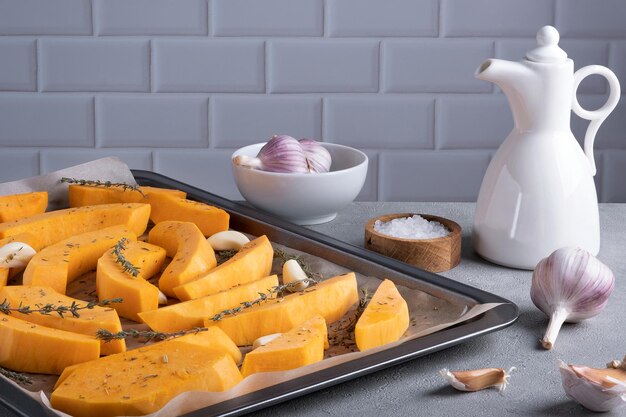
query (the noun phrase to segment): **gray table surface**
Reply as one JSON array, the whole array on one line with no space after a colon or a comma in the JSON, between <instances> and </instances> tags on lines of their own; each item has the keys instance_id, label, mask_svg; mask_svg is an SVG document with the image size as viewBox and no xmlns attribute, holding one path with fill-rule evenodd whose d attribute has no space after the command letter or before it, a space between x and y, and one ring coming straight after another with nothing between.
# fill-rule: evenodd
<instances>
[{"instance_id":1,"label":"gray table surface","mask_svg":"<svg viewBox=\"0 0 626 417\"><path fill-rule=\"evenodd\" d=\"M597 317L577 325L564 325L553 351L545 351L538 342L547 324L547 317L534 307L529 297L531 272L510 269L487 263L473 252L471 244L471 225L475 205L470 203L379 203L354 203L340 213L333 222L311 227L320 232L355 245L362 246L364 224L370 218L383 214L409 212L438 215L457 221L463 228L462 262L459 266L441 275L502 296L516 303L520 309L520 319L509 328L415 360L256 412L253 416L385 416L408 415L441 416L566 416L599 415L587 411L564 395L558 370L558 360L601 368L610 360L622 358L626 353L626 204L604 204L600 205L602 236L600 259L611 267L616 277L616 288L606 309ZM443 367L456 370L516 366L506 391L500 395L495 389L472 393L461 393L448 386L437 373ZM12 417L10 413L0 407L0 417ZM626 409L604 415L626 415Z\"/></svg>"},{"instance_id":2,"label":"gray table surface","mask_svg":"<svg viewBox=\"0 0 626 417\"><path fill-rule=\"evenodd\" d=\"M626 353L626 235L626 204L604 204L600 206L602 235L600 258L614 271L617 285L606 309L597 317L577 325L564 325L553 351L546 351L537 343L547 325L547 317L532 305L529 295L531 272L499 267L478 258L471 247L471 227L475 205L471 203L355 203L343 210L335 220L312 229L355 245L363 246L363 226L368 219L383 214L410 212L443 216L459 223L463 230L462 262L459 266L441 275L502 296L516 303L520 309L520 318L515 324L503 330L445 350L257 412L254 416L397 416L401 415L446 416L570 416L595 415L567 398L564 393L558 368L558 360L601 368L610 360L623 358ZM496 389L462 394L448 386L437 373L443 367L455 370L516 366L506 391L500 395ZM626 409L604 415L626 415Z\"/></svg>"}]
</instances>

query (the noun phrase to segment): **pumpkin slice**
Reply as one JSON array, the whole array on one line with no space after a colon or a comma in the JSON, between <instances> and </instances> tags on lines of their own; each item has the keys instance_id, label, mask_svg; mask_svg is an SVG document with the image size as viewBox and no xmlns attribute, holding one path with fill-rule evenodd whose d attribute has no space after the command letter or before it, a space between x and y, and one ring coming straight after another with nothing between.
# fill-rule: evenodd
<instances>
[{"instance_id":1,"label":"pumpkin slice","mask_svg":"<svg viewBox=\"0 0 626 417\"><path fill-rule=\"evenodd\" d=\"M265 293L271 288L278 285L278 278L275 274L249 283L243 284L221 292L193 300L187 301L153 310L140 313L139 317L153 330L161 332L174 332L203 326L204 320L224 310L239 306L241 303L257 299L260 293Z\"/></svg>"},{"instance_id":2,"label":"pumpkin slice","mask_svg":"<svg viewBox=\"0 0 626 417\"><path fill-rule=\"evenodd\" d=\"M165 221L173 220L177 221L192 222L197 225L202 232L204 236L208 237L218 232L228 230L229 226L229 214L225 211L216 207L203 203L169 195L162 193L152 193L147 195L146 200L152 207L151 220L156 224Z\"/></svg>"},{"instance_id":3,"label":"pumpkin slice","mask_svg":"<svg viewBox=\"0 0 626 417\"><path fill-rule=\"evenodd\" d=\"M110 299L120 297L124 299L124 303L116 303L112 306L120 316L138 322L142 322L138 314L143 311L158 309L159 299L159 289L146 280L159 271L164 262L166 254L165 249L148 243L138 241L127 243L124 257L133 265L139 268L139 274L136 278L124 271L121 265L116 262L116 257L111 250L107 250L97 261L96 284L96 289L99 299Z\"/></svg>"},{"instance_id":4,"label":"pumpkin slice","mask_svg":"<svg viewBox=\"0 0 626 417\"><path fill-rule=\"evenodd\" d=\"M30 192L32 193L17 194L5 196L0 196L0 223L12 221L28 217L37 214L44 213L48 204L48 192Z\"/></svg>"},{"instance_id":5,"label":"pumpkin slice","mask_svg":"<svg viewBox=\"0 0 626 417\"><path fill-rule=\"evenodd\" d=\"M216 392L225 391L233 387L241 381L241 375L233 359L229 354L217 351L209 346L196 343L188 343L181 338L155 344L95 360L70 369L67 375L61 377L62 381L53 392L50 399L52 407L77 417L105 417L123 415L143 415L157 411L178 394L188 391L203 391Z\"/></svg>"},{"instance_id":6,"label":"pumpkin slice","mask_svg":"<svg viewBox=\"0 0 626 417\"><path fill-rule=\"evenodd\" d=\"M299 325L266 344L246 354L241 371L244 378L254 373L265 372L283 371L297 368L321 361L324 357L324 348L328 343L326 322L322 316L317 316Z\"/></svg>"},{"instance_id":7,"label":"pumpkin slice","mask_svg":"<svg viewBox=\"0 0 626 417\"><path fill-rule=\"evenodd\" d=\"M219 328L213 326L197 333L193 333L174 339L169 339L184 343L197 345L204 348L211 349L220 353L225 353L232 357L235 363L240 363L242 358L242 354L240 350L228 336ZM78 367L85 363L70 366L65 369L60 376L55 384L54 389L61 385L64 380Z\"/></svg>"},{"instance_id":8,"label":"pumpkin slice","mask_svg":"<svg viewBox=\"0 0 626 417\"><path fill-rule=\"evenodd\" d=\"M250 345L259 337L275 333L283 333L317 315L321 315L329 324L334 322L341 318L359 298L355 274L351 272L347 274L334 277L320 283L304 292L291 294L279 299L274 299L262 304L246 309L237 315L229 316L215 322L209 319L204 320L206 326L215 325L219 327L239 346Z\"/></svg>"},{"instance_id":9,"label":"pumpkin slice","mask_svg":"<svg viewBox=\"0 0 626 417\"><path fill-rule=\"evenodd\" d=\"M212 248L196 225L190 222L172 221L164 221L156 225L149 233L149 242L165 248L168 256L172 258L171 262L163 272L159 280L159 287L167 296L176 297L173 288L190 281L213 268L217 265L216 257Z\"/></svg>"},{"instance_id":10,"label":"pumpkin slice","mask_svg":"<svg viewBox=\"0 0 626 417\"><path fill-rule=\"evenodd\" d=\"M0 366L19 372L51 374L59 375L65 367L84 362L90 361L98 358L100 354L100 342L93 337L38 325L9 315L0 315Z\"/></svg>"},{"instance_id":11,"label":"pumpkin slice","mask_svg":"<svg viewBox=\"0 0 626 417\"><path fill-rule=\"evenodd\" d=\"M27 244L37 251L41 250L41 243L40 239L36 236L30 233L22 233L14 236L11 236L0 240L0 247L13 242L21 242ZM14 276L20 273L24 268L4 268L0 266L0 289L7 285L8 280Z\"/></svg>"},{"instance_id":12,"label":"pumpkin slice","mask_svg":"<svg viewBox=\"0 0 626 417\"><path fill-rule=\"evenodd\" d=\"M132 241L136 240L136 235L124 226L114 226L77 235L47 247L36 254L30 261L23 274L23 285L48 286L61 294L65 294L67 284L88 271L95 269L98 260L104 252L114 246L120 239L125 238Z\"/></svg>"},{"instance_id":13,"label":"pumpkin slice","mask_svg":"<svg viewBox=\"0 0 626 417\"><path fill-rule=\"evenodd\" d=\"M145 186L139 187L140 192L134 190L115 187L106 187L71 184L68 189L70 207L79 207L91 205L118 203L146 203L145 197L150 194L155 193L162 193L176 197L185 198L187 194L182 191L169 189Z\"/></svg>"},{"instance_id":14,"label":"pumpkin slice","mask_svg":"<svg viewBox=\"0 0 626 417\"><path fill-rule=\"evenodd\" d=\"M99 328L103 328L115 333L120 332L122 328L118 315L113 308L96 306L91 309L84 309L79 311L79 317L74 317L70 312L61 317L55 313L49 314L33 313L25 314L13 311L11 315L26 321L48 327L86 335L93 338ZM0 300L7 300L11 306L27 305L34 308L48 304L70 306L74 303L82 307L88 303L58 293L49 287L26 286L7 286L0 291ZM101 342L100 352L104 355L122 352L126 350L125 340L116 340L109 342Z\"/></svg>"},{"instance_id":15,"label":"pumpkin slice","mask_svg":"<svg viewBox=\"0 0 626 417\"><path fill-rule=\"evenodd\" d=\"M173 292L178 299L185 301L195 299L212 294L265 277L270 274L273 260L274 251L268 238L264 235L246 244L230 259L203 275L185 284L173 288Z\"/></svg>"},{"instance_id":16,"label":"pumpkin slice","mask_svg":"<svg viewBox=\"0 0 626 417\"><path fill-rule=\"evenodd\" d=\"M150 205L137 203L133 204L109 204L66 209L39 214L22 219L0 224L0 239L26 232L36 235L41 241L41 246L45 247L76 235L101 229L116 225L124 225L139 237L146 229L150 213Z\"/></svg>"},{"instance_id":17,"label":"pumpkin slice","mask_svg":"<svg viewBox=\"0 0 626 417\"><path fill-rule=\"evenodd\" d=\"M355 338L358 349L362 351L380 346L399 340L407 329L409 324L409 315L407 303L400 294L392 281L385 279L379 286L369 303L357 322L355 329Z\"/></svg>"}]
</instances>

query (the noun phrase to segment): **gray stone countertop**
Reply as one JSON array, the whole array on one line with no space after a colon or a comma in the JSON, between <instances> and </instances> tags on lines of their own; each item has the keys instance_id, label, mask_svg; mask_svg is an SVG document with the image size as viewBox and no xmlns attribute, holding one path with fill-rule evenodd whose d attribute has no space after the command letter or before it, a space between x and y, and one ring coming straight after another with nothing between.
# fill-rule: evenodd
<instances>
[{"instance_id":1,"label":"gray stone countertop","mask_svg":"<svg viewBox=\"0 0 626 417\"><path fill-rule=\"evenodd\" d=\"M511 269L487 263L474 253L471 244L471 229L474 207L472 203L379 203L354 203L340 213L334 221L310 228L355 245L362 245L364 225L368 219L383 214L406 212L439 215L456 221L463 229L462 261L459 266L441 275L502 296L516 303L520 309L520 319L513 325L501 331L480 337L454 347L292 400L254 413L254 417L299 416L434 416L597 416L567 398L564 393L558 368L558 360L601 368L610 360L622 358L626 353L626 204L600 204L602 240L599 258L612 269L616 277L616 287L606 308L600 315L583 323L563 326L553 351L546 351L537 343L547 326L547 317L532 305L529 295L531 272ZM493 367L511 368L516 367L506 391L501 394L494 389L471 393L461 393L448 386L437 373L442 368L460 370ZM0 406L0 417L13 417L13 413ZM605 416L626 415L626 409L622 409Z\"/></svg>"},{"instance_id":2,"label":"gray stone countertop","mask_svg":"<svg viewBox=\"0 0 626 417\"><path fill-rule=\"evenodd\" d=\"M520 316L517 322L504 330L474 339L466 343L256 412L254 416L388 416L411 415L436 416L570 416L596 415L567 398L562 387L557 360L601 368L610 360L623 358L626 353L626 219L626 204L601 204L600 209L602 237L599 258L613 270L616 278L616 287L605 310L598 316L582 323L564 325L553 350L545 351L538 342L547 325L547 317L532 304L529 293L532 272L504 268L484 261L474 253L471 243L471 228L475 204L471 203L377 203L354 203L340 213L334 221L310 228L354 245L363 246L363 226L369 218L384 214L410 212L443 216L459 223L463 230L462 260L459 266L441 275L507 298L520 306ZM509 368L513 366L518 369L512 374L508 388L501 394L494 389L471 393L461 393L448 386L437 373L442 368L460 370L493 367ZM626 409L622 409L605 415L626 415Z\"/></svg>"}]
</instances>

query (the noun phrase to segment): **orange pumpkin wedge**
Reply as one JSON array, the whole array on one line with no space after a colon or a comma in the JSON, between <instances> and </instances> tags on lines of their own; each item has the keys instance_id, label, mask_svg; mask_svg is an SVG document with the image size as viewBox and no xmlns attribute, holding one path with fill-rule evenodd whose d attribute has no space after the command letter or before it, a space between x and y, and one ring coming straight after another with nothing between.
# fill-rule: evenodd
<instances>
[{"instance_id":1,"label":"orange pumpkin wedge","mask_svg":"<svg viewBox=\"0 0 626 417\"><path fill-rule=\"evenodd\" d=\"M230 259L213 269L191 281L173 288L173 292L178 299L186 301L195 299L209 295L268 276L271 271L274 253L272 246L267 237L264 235L246 244Z\"/></svg>"},{"instance_id":2,"label":"orange pumpkin wedge","mask_svg":"<svg viewBox=\"0 0 626 417\"><path fill-rule=\"evenodd\" d=\"M18 312L12 312L11 316L33 323L48 327L85 335L93 337L100 328L106 329L114 333L121 331L122 327L118 316L113 308L96 306L90 309L83 309L79 311L79 317L74 317L71 313L67 313L62 317L55 313L49 314L33 313L25 314ZM7 286L0 291L0 300L6 300L12 306L27 305L34 309L38 305L70 306L74 303L79 306L85 306L87 302L79 300L60 294L49 287L25 286ZM115 340L110 342L101 341L100 354L107 355L126 351L125 340Z\"/></svg>"},{"instance_id":3,"label":"orange pumpkin wedge","mask_svg":"<svg viewBox=\"0 0 626 417\"><path fill-rule=\"evenodd\" d=\"M278 278L275 274L254 281L236 286L227 290L193 300L183 302L163 307L156 310L140 312L139 316L151 329L160 332L174 332L203 326L205 318L211 317L224 310L239 306L241 303L257 299L260 293L265 293L273 287L278 285Z\"/></svg>"},{"instance_id":4,"label":"orange pumpkin wedge","mask_svg":"<svg viewBox=\"0 0 626 417\"><path fill-rule=\"evenodd\" d=\"M50 374L60 375L64 368L72 365L97 359L100 354L100 342L93 337L38 325L9 315L0 315L0 366L19 372Z\"/></svg>"},{"instance_id":5,"label":"orange pumpkin wedge","mask_svg":"<svg viewBox=\"0 0 626 417\"><path fill-rule=\"evenodd\" d=\"M36 236L30 233L22 233L2 239L0 239L0 248L5 245L11 243L16 242L20 242L25 243L30 246L36 251L39 251L41 248L41 244L40 239ZM23 270L25 268L4 268L0 266L0 289L7 285L8 280Z\"/></svg>"},{"instance_id":6,"label":"orange pumpkin wedge","mask_svg":"<svg viewBox=\"0 0 626 417\"><path fill-rule=\"evenodd\" d=\"M274 299L262 304L253 306L235 315L226 317L218 321L205 320L205 326L217 325L239 346L251 345L258 337L276 333L283 333L317 315L321 316L330 324L341 318L359 298L355 274L351 272L344 275L336 276L308 289L304 292L291 294L279 299Z\"/></svg>"},{"instance_id":7,"label":"orange pumpkin wedge","mask_svg":"<svg viewBox=\"0 0 626 417\"><path fill-rule=\"evenodd\" d=\"M23 274L23 285L49 286L59 293L65 294L67 284L83 274L96 268L97 261L103 253L115 245L120 239L124 238L132 241L136 240L136 235L124 226L114 226L107 228L77 235L47 247L36 254L30 261Z\"/></svg>"},{"instance_id":8,"label":"orange pumpkin wedge","mask_svg":"<svg viewBox=\"0 0 626 417\"><path fill-rule=\"evenodd\" d=\"M326 322L322 316L317 316L297 326L263 346L257 348L246 354L241 371L244 378L254 373L290 370L311 364L322 360L324 356L324 348L328 343Z\"/></svg>"},{"instance_id":9,"label":"orange pumpkin wedge","mask_svg":"<svg viewBox=\"0 0 626 417\"><path fill-rule=\"evenodd\" d=\"M146 280L158 272L161 268L165 260L166 252L163 248L148 243L136 241L138 242L128 242L123 253L125 258L133 265L139 268L139 274L136 278L124 271L122 266L117 262L112 250L108 250L97 260L96 289L99 299L123 298L124 302L111 305L120 316L138 322L142 322L138 314L142 312L158 308L159 300L159 289Z\"/></svg>"},{"instance_id":10,"label":"orange pumpkin wedge","mask_svg":"<svg viewBox=\"0 0 626 417\"><path fill-rule=\"evenodd\" d=\"M122 415L143 415L157 411L178 394L188 391L199 391L218 392L225 391L233 387L241 381L241 375L232 357L228 354L198 343L188 343L181 338L158 343L152 345L105 357L71 368L54 390L50 398L52 407L77 417L106 417Z\"/></svg>"},{"instance_id":11,"label":"orange pumpkin wedge","mask_svg":"<svg viewBox=\"0 0 626 417\"><path fill-rule=\"evenodd\" d=\"M129 203L127 204L111 204L81 207L48 212L9 222L0 224L0 239L26 232L36 235L40 239L42 248L76 235L118 225L124 225L136 235L140 236L146 229L150 213L150 205L138 203Z\"/></svg>"},{"instance_id":12,"label":"orange pumpkin wedge","mask_svg":"<svg viewBox=\"0 0 626 417\"><path fill-rule=\"evenodd\" d=\"M20 219L45 212L48 204L48 192L31 192L29 193L8 195L6 196L0 196L0 223L7 222Z\"/></svg>"},{"instance_id":13,"label":"orange pumpkin wedge","mask_svg":"<svg viewBox=\"0 0 626 417\"><path fill-rule=\"evenodd\" d=\"M125 189L117 187L107 187L72 184L68 186L69 201L70 207L80 207L92 205L118 203L147 203L146 198L149 194L157 194L161 193L181 198L186 198L186 193L182 191L155 187L144 186L140 186L138 191L130 189Z\"/></svg>"},{"instance_id":14,"label":"orange pumpkin wedge","mask_svg":"<svg viewBox=\"0 0 626 417\"><path fill-rule=\"evenodd\" d=\"M151 220L156 224L165 221L176 221L191 222L197 225L202 232L204 236L208 237L218 232L228 230L229 226L229 214L225 211L216 207L203 203L169 195L162 193L152 193L147 195L146 200L152 207Z\"/></svg>"},{"instance_id":15,"label":"orange pumpkin wedge","mask_svg":"<svg viewBox=\"0 0 626 417\"><path fill-rule=\"evenodd\" d=\"M163 293L171 297L175 296L173 288L195 279L202 274L214 268L217 264L216 258L212 248L196 225L190 222L172 221L163 221L155 226L149 233L149 242L165 248L168 256L172 258L171 262L163 272L159 280L159 287Z\"/></svg>"},{"instance_id":16,"label":"orange pumpkin wedge","mask_svg":"<svg viewBox=\"0 0 626 417\"><path fill-rule=\"evenodd\" d=\"M407 303L400 294L392 281L385 279L379 286L373 296L369 303L357 322L355 329L355 336L357 347L361 351L378 347L399 340L407 329L409 324L409 315Z\"/></svg>"}]
</instances>

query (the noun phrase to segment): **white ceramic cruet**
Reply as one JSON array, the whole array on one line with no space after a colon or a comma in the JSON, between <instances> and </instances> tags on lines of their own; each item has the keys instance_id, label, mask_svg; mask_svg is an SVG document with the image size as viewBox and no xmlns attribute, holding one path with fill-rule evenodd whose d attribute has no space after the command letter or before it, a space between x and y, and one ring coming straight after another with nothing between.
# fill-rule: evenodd
<instances>
[{"instance_id":1,"label":"white ceramic cruet","mask_svg":"<svg viewBox=\"0 0 626 417\"><path fill-rule=\"evenodd\" d=\"M616 106L620 96L620 87L616 75L606 67L595 65L586 66L574 73L574 63L558 45L559 33L553 26L545 26L537 32L538 46L527 53L525 58L519 62L490 59L481 64L475 75L479 79L492 82L500 87L508 99L514 119L514 128L493 157L482 183L477 203L473 229L473 241L476 252L487 260L506 266L532 270L539 261L558 248L566 246L578 246L596 255L600 246L599 216L596 191L593 178L596 173L593 151L593 143L599 127ZM583 78L596 73L606 78L610 88L609 99L600 109L592 111L582 109L576 97L576 91ZM580 117L591 121L586 133L583 151L570 130L571 109Z\"/></svg>"}]
</instances>

